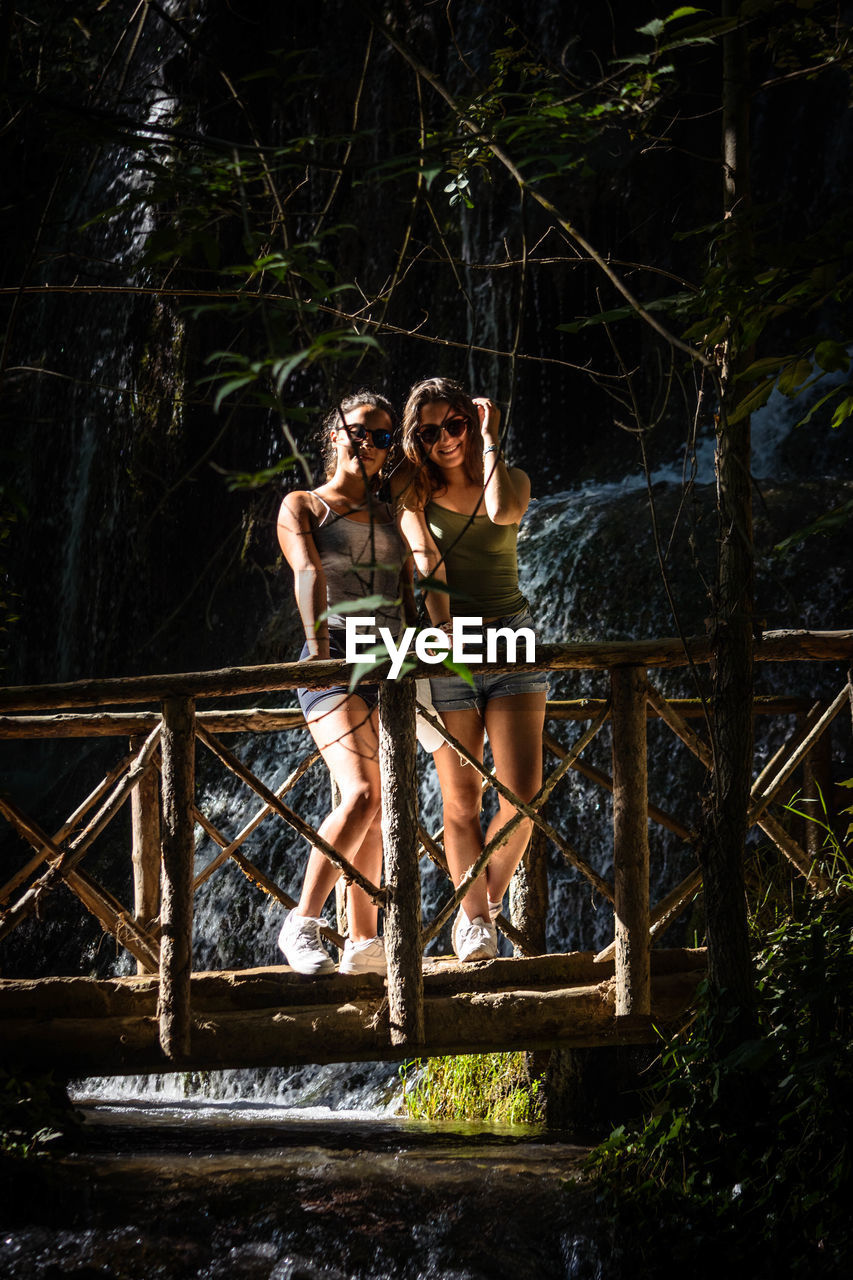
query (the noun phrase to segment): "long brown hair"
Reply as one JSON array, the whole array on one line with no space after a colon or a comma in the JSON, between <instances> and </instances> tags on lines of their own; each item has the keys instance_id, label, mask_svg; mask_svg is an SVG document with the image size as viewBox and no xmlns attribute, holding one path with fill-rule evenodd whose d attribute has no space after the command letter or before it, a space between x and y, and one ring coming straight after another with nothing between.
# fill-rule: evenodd
<instances>
[{"instance_id":1,"label":"long brown hair","mask_svg":"<svg viewBox=\"0 0 853 1280\"><path fill-rule=\"evenodd\" d=\"M477 411L469 394L459 383L447 378L436 377L424 380L412 387L402 414L403 440L403 452L411 467L411 473L403 500L405 507L422 507L436 494L446 490L446 483L440 467L430 459L417 434L420 423L420 411L424 405L440 401L447 402L451 412L460 413L468 419L464 464L469 481L482 485L485 480L480 438L477 429L479 419Z\"/></svg>"},{"instance_id":2,"label":"long brown hair","mask_svg":"<svg viewBox=\"0 0 853 1280\"><path fill-rule=\"evenodd\" d=\"M326 480L330 479L335 472L337 457L337 449L332 440L332 433L345 425L346 414L364 405L384 411L389 418L392 435L396 435L397 419L392 405L386 397L367 389L361 389L339 400L326 414L317 434ZM396 443L393 438L383 466L383 471L392 461ZM374 487L378 487L381 482L381 472L374 479Z\"/></svg>"}]
</instances>

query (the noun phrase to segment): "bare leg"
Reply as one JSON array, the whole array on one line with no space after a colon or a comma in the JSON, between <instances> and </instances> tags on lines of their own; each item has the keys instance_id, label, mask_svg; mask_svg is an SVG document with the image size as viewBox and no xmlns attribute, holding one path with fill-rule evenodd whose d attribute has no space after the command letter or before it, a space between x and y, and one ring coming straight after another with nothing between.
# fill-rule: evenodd
<instances>
[{"instance_id":1,"label":"bare leg","mask_svg":"<svg viewBox=\"0 0 853 1280\"><path fill-rule=\"evenodd\" d=\"M485 723L492 751L497 778L525 802L532 800L542 785L542 735L545 715L546 693L525 693L490 699L485 706ZM486 871L489 898L494 902L501 901L527 845L533 823L526 818L508 840L491 858ZM492 838L517 812L509 801L499 796L499 807L487 830L486 841Z\"/></svg>"},{"instance_id":2,"label":"bare leg","mask_svg":"<svg viewBox=\"0 0 853 1280\"><path fill-rule=\"evenodd\" d=\"M480 815L482 802L480 774L462 761L451 745L445 744L434 755L442 794L445 832L444 839L448 866L454 886L459 884L482 850L483 842ZM484 727L481 715L476 709L443 711L442 719L449 732L478 759L483 760ZM465 913L471 921L479 916L488 919L488 910L485 878L481 875L471 886L463 901Z\"/></svg>"},{"instance_id":3,"label":"bare leg","mask_svg":"<svg viewBox=\"0 0 853 1280\"><path fill-rule=\"evenodd\" d=\"M362 698L355 694L347 694L335 701L328 699L317 705L315 714L309 717L309 728L340 791L340 802L319 827L319 834L375 884L379 883L382 859L381 835L379 822L380 786L378 755L377 713L370 711ZM340 870L315 847L311 848L297 910L298 915L318 917L340 874ZM348 896L349 935L356 941L375 937L377 930L377 907L360 888L351 885Z\"/></svg>"}]
</instances>

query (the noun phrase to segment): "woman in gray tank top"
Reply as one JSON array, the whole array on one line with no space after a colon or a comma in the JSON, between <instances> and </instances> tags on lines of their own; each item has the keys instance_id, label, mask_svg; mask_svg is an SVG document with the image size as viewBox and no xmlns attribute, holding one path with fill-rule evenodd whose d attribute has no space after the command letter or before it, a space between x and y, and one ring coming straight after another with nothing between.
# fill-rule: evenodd
<instances>
[{"instance_id":1,"label":"woman in gray tank top","mask_svg":"<svg viewBox=\"0 0 853 1280\"><path fill-rule=\"evenodd\" d=\"M338 607L377 596L363 611L397 636L403 619L402 601L411 597L412 561L392 509L377 497L378 478L392 440L394 422L392 406L385 398L364 390L344 399L325 419L323 431L327 478L316 490L291 492L283 501L277 522L280 546L293 571L295 595L306 638L301 659L344 657L344 615ZM298 696L308 725L340 793L340 801L318 829L323 838L375 884L379 883L382 863L376 686L361 686L352 694L343 686L320 690L299 689ZM315 846L311 849L298 905L284 920L278 944L291 968L306 974L328 973L335 968L320 939L321 912L340 872ZM350 884L347 891L348 936L340 969L341 973L386 972L384 943L377 935L377 907L359 887Z\"/></svg>"}]
</instances>

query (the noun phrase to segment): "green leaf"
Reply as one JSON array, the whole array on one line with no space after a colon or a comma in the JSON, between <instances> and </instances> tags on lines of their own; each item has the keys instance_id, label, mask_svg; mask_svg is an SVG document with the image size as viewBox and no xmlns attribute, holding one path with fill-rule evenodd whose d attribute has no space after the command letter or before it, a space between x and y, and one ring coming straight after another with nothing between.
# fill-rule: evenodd
<instances>
[{"instance_id":1,"label":"green leaf","mask_svg":"<svg viewBox=\"0 0 853 1280\"><path fill-rule=\"evenodd\" d=\"M614 65L632 66L630 65L648 66L652 59L652 55L648 54L638 54L614 60Z\"/></svg>"},{"instance_id":2,"label":"green leaf","mask_svg":"<svg viewBox=\"0 0 853 1280\"><path fill-rule=\"evenodd\" d=\"M472 688L476 688L473 675L467 665L454 662L450 656L447 656L440 665L444 666L448 669L453 672Z\"/></svg>"},{"instance_id":3,"label":"green leaf","mask_svg":"<svg viewBox=\"0 0 853 1280\"><path fill-rule=\"evenodd\" d=\"M681 6L670 13L664 21L666 24L684 17L709 11L706 9L690 6Z\"/></svg>"},{"instance_id":4,"label":"green leaf","mask_svg":"<svg viewBox=\"0 0 853 1280\"><path fill-rule=\"evenodd\" d=\"M794 426L802 426L809 422L813 416L825 403L843 393L845 386L839 386L834 388L819 398L806 414Z\"/></svg>"},{"instance_id":5,"label":"green leaf","mask_svg":"<svg viewBox=\"0 0 853 1280\"><path fill-rule=\"evenodd\" d=\"M255 373L249 373L228 380L219 387L215 396L213 406L214 412L218 412L223 399L234 391L255 381Z\"/></svg>"},{"instance_id":6,"label":"green leaf","mask_svg":"<svg viewBox=\"0 0 853 1280\"><path fill-rule=\"evenodd\" d=\"M663 33L665 29L665 22L660 19L653 19L644 26L636 29L638 34L647 35L655 39Z\"/></svg>"},{"instance_id":7,"label":"green leaf","mask_svg":"<svg viewBox=\"0 0 853 1280\"><path fill-rule=\"evenodd\" d=\"M807 358L803 357L788 365L779 378L779 390L788 397L793 396L798 388L809 379L812 373L812 364Z\"/></svg>"},{"instance_id":8,"label":"green leaf","mask_svg":"<svg viewBox=\"0 0 853 1280\"><path fill-rule=\"evenodd\" d=\"M750 391L739 403L734 413L728 415L728 424L733 425L741 421L766 403L774 387L776 379L771 376Z\"/></svg>"},{"instance_id":9,"label":"green leaf","mask_svg":"<svg viewBox=\"0 0 853 1280\"><path fill-rule=\"evenodd\" d=\"M847 396L836 409L832 419L831 425L834 429L840 427L843 422L853 414L853 396Z\"/></svg>"},{"instance_id":10,"label":"green leaf","mask_svg":"<svg viewBox=\"0 0 853 1280\"><path fill-rule=\"evenodd\" d=\"M824 340L816 346L814 355L817 363L824 372L846 372L850 364L850 358L845 347L839 342L832 340Z\"/></svg>"},{"instance_id":11,"label":"green leaf","mask_svg":"<svg viewBox=\"0 0 853 1280\"><path fill-rule=\"evenodd\" d=\"M768 356L754 362L737 374L736 381L751 381L758 377L762 377L774 372L787 363L790 357L786 356Z\"/></svg>"},{"instance_id":12,"label":"green leaf","mask_svg":"<svg viewBox=\"0 0 853 1280\"><path fill-rule=\"evenodd\" d=\"M276 391L280 394L284 383L293 371L311 355L310 349L303 349L288 357L276 361L273 365L271 371Z\"/></svg>"},{"instance_id":13,"label":"green leaf","mask_svg":"<svg viewBox=\"0 0 853 1280\"><path fill-rule=\"evenodd\" d=\"M361 661L353 667L348 688L349 692L355 691L360 680L365 676L374 671L374 663Z\"/></svg>"}]
</instances>

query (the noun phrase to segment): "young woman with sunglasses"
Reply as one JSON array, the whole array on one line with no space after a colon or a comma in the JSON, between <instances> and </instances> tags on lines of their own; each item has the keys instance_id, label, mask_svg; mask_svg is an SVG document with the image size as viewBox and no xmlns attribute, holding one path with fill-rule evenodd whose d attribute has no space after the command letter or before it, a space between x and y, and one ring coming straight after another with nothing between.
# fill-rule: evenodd
<instances>
[{"instance_id":1,"label":"young woman with sunglasses","mask_svg":"<svg viewBox=\"0 0 853 1280\"><path fill-rule=\"evenodd\" d=\"M277 522L280 546L293 571L295 595L306 636L300 659L344 658L343 633L345 619L335 607L377 595L392 603L411 594L411 558L391 508L377 496L380 471L388 456L394 423L390 402L373 392L360 391L344 399L327 416L322 427L327 479L314 490L291 492L283 501ZM359 685L357 694L342 686L318 690L298 689L298 698L310 730L340 792L340 801L318 829L322 837L374 883L379 884L382 863L376 686ZM303 974L329 973L335 967L320 939L321 912L340 872L315 846L310 853L297 907L286 916L278 942L290 967ZM377 935L377 908L360 887L350 885L347 894L348 936L339 970L345 973L386 972L384 943ZM402 617L400 605L369 606L369 614L398 634Z\"/></svg>"},{"instance_id":2,"label":"young woman with sunglasses","mask_svg":"<svg viewBox=\"0 0 853 1280\"><path fill-rule=\"evenodd\" d=\"M453 614L482 618L484 626L517 628L532 625L527 603L519 591L516 546L518 527L530 500L530 482L524 471L506 466L500 454L500 410L486 397L471 398L460 385L438 377L417 384L410 392L403 414L403 448L414 469L401 525L421 576L446 577L448 593L430 592L425 601L433 625L449 629ZM473 667L475 689L456 676L431 680L432 702L450 733L481 761L487 733L497 775L521 800L530 801L541 786L542 735L547 687L544 672L479 675ZM532 824L526 820L497 852L464 897L452 929L453 950L463 962L491 958L497 954L496 919L509 883L526 847ZM446 854L454 885L459 885L483 849L480 778L447 743L434 754L443 798ZM485 835L488 841L516 812L503 797Z\"/></svg>"}]
</instances>

